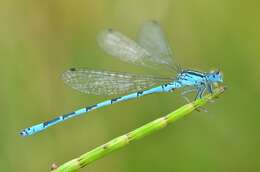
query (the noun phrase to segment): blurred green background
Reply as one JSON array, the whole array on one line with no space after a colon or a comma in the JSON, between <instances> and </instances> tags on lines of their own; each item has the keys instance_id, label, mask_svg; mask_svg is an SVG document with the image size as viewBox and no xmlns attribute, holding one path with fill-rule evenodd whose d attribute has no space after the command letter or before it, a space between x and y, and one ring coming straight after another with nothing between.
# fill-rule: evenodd
<instances>
[{"instance_id":1,"label":"blurred green background","mask_svg":"<svg viewBox=\"0 0 260 172\"><path fill-rule=\"evenodd\" d=\"M126 1L114 0L84 0L64 1L2 0L0 4L0 71L1 75L0 94L0 165L1 171L49 171L51 163L61 164L111 139L172 111L185 103L179 94L157 94L103 108L92 112L87 115L63 123L31 137L23 138L18 135L19 130L32 125L85 106L93 104L108 98L82 94L65 86L60 77L63 71L71 67L84 67L136 73L153 73L153 71L121 62L103 52L97 45L95 36L98 32L109 27L119 30L132 38L136 38L136 34L141 23L147 20L154 19L158 20L164 28L169 41L175 52L177 60L185 67L207 71L218 68L223 71L225 83L229 89L215 103L207 105L208 113L196 112L161 131L104 158L81 170L98 172L105 171L122 172L145 171L184 172L188 171L229 172L260 171L260 161L259 108L260 84L259 75L260 71L259 56L260 25L259 20L259 1L227 0L212 1L208 0L193 0L181 1L163 0L159 1L143 0L130 0Z\"/></svg>"}]
</instances>

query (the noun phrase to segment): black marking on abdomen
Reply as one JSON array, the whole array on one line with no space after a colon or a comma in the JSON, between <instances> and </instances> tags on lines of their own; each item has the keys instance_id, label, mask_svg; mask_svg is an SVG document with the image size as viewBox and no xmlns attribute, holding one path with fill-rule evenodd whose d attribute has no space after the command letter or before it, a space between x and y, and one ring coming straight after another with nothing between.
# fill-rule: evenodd
<instances>
[{"instance_id":1,"label":"black marking on abdomen","mask_svg":"<svg viewBox=\"0 0 260 172\"><path fill-rule=\"evenodd\" d=\"M161 86L164 91L164 88L168 86L169 85L171 84L169 83L167 84L161 85Z\"/></svg>"},{"instance_id":2,"label":"black marking on abdomen","mask_svg":"<svg viewBox=\"0 0 260 172\"><path fill-rule=\"evenodd\" d=\"M19 134L22 136L28 135L28 132L27 131L28 130L29 132L30 128L26 128L28 129L27 130L26 130L26 129L22 130Z\"/></svg>"},{"instance_id":3,"label":"black marking on abdomen","mask_svg":"<svg viewBox=\"0 0 260 172\"><path fill-rule=\"evenodd\" d=\"M164 91L164 88L167 87L167 84L163 85L161 85L162 90Z\"/></svg>"},{"instance_id":4,"label":"black marking on abdomen","mask_svg":"<svg viewBox=\"0 0 260 172\"><path fill-rule=\"evenodd\" d=\"M76 68L71 68L68 70L72 71L76 71Z\"/></svg>"},{"instance_id":5,"label":"black marking on abdomen","mask_svg":"<svg viewBox=\"0 0 260 172\"><path fill-rule=\"evenodd\" d=\"M143 91L138 91L137 93L137 97L143 94Z\"/></svg>"},{"instance_id":6,"label":"black marking on abdomen","mask_svg":"<svg viewBox=\"0 0 260 172\"><path fill-rule=\"evenodd\" d=\"M75 112L71 112L71 113L66 114L61 117L64 119L65 119L69 117L70 117L70 116L75 114Z\"/></svg>"},{"instance_id":7,"label":"black marking on abdomen","mask_svg":"<svg viewBox=\"0 0 260 172\"><path fill-rule=\"evenodd\" d=\"M84 108L86 109L86 112L90 111L91 109L97 106L97 104Z\"/></svg>"},{"instance_id":8,"label":"black marking on abdomen","mask_svg":"<svg viewBox=\"0 0 260 172\"><path fill-rule=\"evenodd\" d=\"M56 117L58 118L55 118L49 121L47 121L43 123L43 127L45 127L49 125L50 124L55 123L55 122L60 120L60 117Z\"/></svg>"},{"instance_id":9,"label":"black marking on abdomen","mask_svg":"<svg viewBox=\"0 0 260 172\"><path fill-rule=\"evenodd\" d=\"M117 100L121 98L122 97L116 97L118 98L114 98L109 101L111 101L111 105L112 104L117 101Z\"/></svg>"}]
</instances>

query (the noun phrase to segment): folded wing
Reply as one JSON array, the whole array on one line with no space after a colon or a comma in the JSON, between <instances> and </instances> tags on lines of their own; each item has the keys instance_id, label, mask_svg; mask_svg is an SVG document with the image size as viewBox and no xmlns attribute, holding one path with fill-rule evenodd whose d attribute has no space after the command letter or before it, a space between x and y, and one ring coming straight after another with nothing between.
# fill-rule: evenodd
<instances>
[{"instance_id":1,"label":"folded wing","mask_svg":"<svg viewBox=\"0 0 260 172\"><path fill-rule=\"evenodd\" d=\"M160 66L168 67L172 68L173 67L176 71L178 68L174 60L173 54L171 49L166 39L163 31L160 25L157 21L146 21L141 27L138 36L138 41L139 45L148 51L151 55L150 59L149 60L156 64Z\"/></svg>"},{"instance_id":2,"label":"folded wing","mask_svg":"<svg viewBox=\"0 0 260 172\"><path fill-rule=\"evenodd\" d=\"M103 50L107 53L123 61L147 67L158 68L158 67L162 68L162 65L166 69L171 69L175 67L173 62L171 50L165 38L162 30L159 24L153 21L150 21L143 24L140 30L139 35L138 43L132 40L126 36L119 32L112 29L108 29L100 33L97 38L98 43Z\"/></svg>"},{"instance_id":3,"label":"folded wing","mask_svg":"<svg viewBox=\"0 0 260 172\"><path fill-rule=\"evenodd\" d=\"M171 82L171 78L165 78L146 75L140 75L125 73L106 71L93 70L82 68L73 68L63 73L62 78L66 84L74 89L88 94L101 95L112 95L117 94L117 95L135 92L143 90L166 83Z\"/></svg>"}]
</instances>

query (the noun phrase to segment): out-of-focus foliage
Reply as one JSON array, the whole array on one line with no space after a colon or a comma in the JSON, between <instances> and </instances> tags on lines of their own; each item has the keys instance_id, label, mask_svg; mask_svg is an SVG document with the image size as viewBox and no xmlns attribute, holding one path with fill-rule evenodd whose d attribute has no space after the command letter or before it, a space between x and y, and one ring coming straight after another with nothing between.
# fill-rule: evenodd
<instances>
[{"instance_id":1,"label":"out-of-focus foliage","mask_svg":"<svg viewBox=\"0 0 260 172\"><path fill-rule=\"evenodd\" d=\"M218 68L223 71L225 83L229 88L221 98L207 107L208 113L197 112L167 129L130 146L95 163L81 171L111 171L115 172L150 171L203 171L214 172L225 171L230 172L259 171L259 146L260 142L259 127L259 112L258 103L260 83L259 76L260 71L259 56L260 25L259 18L259 1L253 1L231 0L209 1L202 0L174 1L169 0L153 1L148 0L110 1L77 0L73 1L20 1L16 0L12 1L2 0L0 4L0 71L1 75L0 94L0 111L1 115L0 126L0 161L1 171L48 171L50 166L54 162L60 164L100 144L167 113L185 103L178 93L150 95L139 99L103 108L76 119L71 120L31 137L23 138L18 135L20 129L87 105L93 104L108 98L81 94L65 86L60 79L61 73L71 67L84 67L136 73L149 73L153 74L158 72L124 63L104 53L97 45L95 36L98 32L108 27L112 27L128 35L132 38L136 38L138 27L146 20L155 19L159 21L165 30L168 39L175 51L177 61L187 68L191 68L207 71Z\"/></svg>"}]
</instances>

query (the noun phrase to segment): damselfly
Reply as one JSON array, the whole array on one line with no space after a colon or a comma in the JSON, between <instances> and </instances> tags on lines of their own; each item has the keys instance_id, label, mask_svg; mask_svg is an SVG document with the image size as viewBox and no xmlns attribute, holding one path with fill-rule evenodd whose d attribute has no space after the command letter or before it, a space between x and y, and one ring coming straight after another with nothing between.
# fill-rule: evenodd
<instances>
[{"instance_id":1,"label":"damselfly","mask_svg":"<svg viewBox=\"0 0 260 172\"><path fill-rule=\"evenodd\" d=\"M123 61L146 67L159 68L175 71L177 74L173 77L161 77L149 75L142 75L96 70L91 70L83 68L73 68L63 73L62 77L65 83L74 89L88 94L103 95L122 95L128 93L127 95L114 98L91 106L85 107L67 114L57 117L53 119L33 126L25 129L20 132L21 136L26 136L34 134L63 121L93 110L102 107L154 93L165 92L169 92L179 88L188 87L194 87L183 94L196 90L197 93L195 99L201 98L206 90L211 93L213 92L213 83L223 82L222 75L219 71L203 72L187 69L189 70L184 70L178 65L173 57L173 54L165 37L161 27L156 21L148 21L143 24L140 30L137 43L121 33L112 29L108 29L100 33L97 39L100 46L105 52Z\"/></svg>"}]
</instances>

